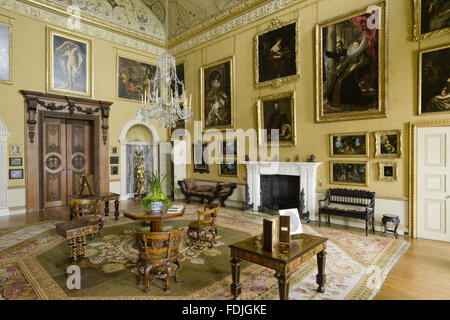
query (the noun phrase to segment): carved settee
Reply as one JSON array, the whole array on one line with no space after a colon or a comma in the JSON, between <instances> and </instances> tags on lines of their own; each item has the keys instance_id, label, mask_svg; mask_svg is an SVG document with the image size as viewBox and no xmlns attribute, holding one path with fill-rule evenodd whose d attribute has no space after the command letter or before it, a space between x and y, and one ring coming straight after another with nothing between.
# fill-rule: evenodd
<instances>
[{"instance_id":1,"label":"carved settee","mask_svg":"<svg viewBox=\"0 0 450 320\"><path fill-rule=\"evenodd\" d=\"M357 190L336 188L334 189L329 189L326 198L322 200L319 200L319 208L318 212L319 216L319 228L321 224L321 214L328 214L328 224L330 224L330 215L334 215L365 220L366 224L365 228L367 237L368 233L369 221L371 218L372 227L372 231L375 232L374 225L375 197L375 192L371 192L362 190Z\"/></svg>"},{"instance_id":2,"label":"carved settee","mask_svg":"<svg viewBox=\"0 0 450 320\"><path fill-rule=\"evenodd\" d=\"M215 199L219 199L222 207L225 207L225 200L230 196L231 196L234 190L237 186L236 183L224 182L218 182L216 186L207 186L205 185L201 186L197 185L195 178L186 178L186 179L178 181L178 185L180 186L182 192L186 198L186 202L189 203L192 196L200 197L202 204L205 198L210 205Z\"/></svg>"}]
</instances>

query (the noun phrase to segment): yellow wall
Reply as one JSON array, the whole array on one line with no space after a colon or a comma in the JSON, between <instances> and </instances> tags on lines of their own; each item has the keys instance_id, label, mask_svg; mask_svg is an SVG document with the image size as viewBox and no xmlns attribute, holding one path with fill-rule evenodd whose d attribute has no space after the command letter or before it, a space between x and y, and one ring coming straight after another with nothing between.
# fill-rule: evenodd
<instances>
[{"instance_id":1,"label":"yellow wall","mask_svg":"<svg viewBox=\"0 0 450 320\"><path fill-rule=\"evenodd\" d=\"M18 90L28 90L46 92L46 23L0 9L0 22L12 24L12 85L0 84L0 116L11 131L8 143L18 143L25 147L25 126L26 116L24 112L24 99ZM109 127L110 146L119 146L118 137L124 125L135 117L136 113L140 106L138 103L116 99L116 67L117 53L123 56L140 61L156 65L156 58L147 52L140 52L131 48L95 38L92 39L93 92L92 99L114 102L112 103L109 121ZM161 139L165 140L168 130L159 128L154 124ZM9 180L9 186L25 185L25 180ZM90 38L80 34L81 37Z\"/></svg>"},{"instance_id":2,"label":"yellow wall","mask_svg":"<svg viewBox=\"0 0 450 320\"><path fill-rule=\"evenodd\" d=\"M229 56L235 56L235 86L236 128L257 128L256 103L258 97L288 90L296 90L297 146L280 148L280 161L293 160L298 153L302 162L310 154L316 155L316 160L323 163L318 169L318 188L340 187L329 183L329 133L347 133L365 131L370 131L369 185L368 189L380 195L389 195L397 197L408 196L409 150L408 123L412 121L448 118L445 114L437 115L417 116L418 51L450 43L450 35L445 35L435 39L418 42L412 40L413 13L412 0L390 0L389 5L389 31L388 35L389 59L389 89L388 105L390 114L388 118L320 123L315 123L315 25L333 17L366 7L375 1L361 0L313 0L302 2L279 12L182 53L176 59L186 60L187 72L186 78L188 90L193 96L194 120L200 120L200 67ZM300 68L301 78L278 87L264 87L257 90L254 86L254 38L257 33L266 29L273 17L285 20L298 19L300 36ZM381 130L402 129L403 137L402 158L397 160L399 167L398 182L386 182L378 181L378 160L374 156L375 149L373 132ZM220 180L225 179L217 176L217 164L210 166L210 174L192 173L192 166L188 171L188 175L200 179ZM245 182L245 168L241 166L239 179L225 178L230 181ZM192 123L188 127L192 134L193 128Z\"/></svg>"}]
</instances>

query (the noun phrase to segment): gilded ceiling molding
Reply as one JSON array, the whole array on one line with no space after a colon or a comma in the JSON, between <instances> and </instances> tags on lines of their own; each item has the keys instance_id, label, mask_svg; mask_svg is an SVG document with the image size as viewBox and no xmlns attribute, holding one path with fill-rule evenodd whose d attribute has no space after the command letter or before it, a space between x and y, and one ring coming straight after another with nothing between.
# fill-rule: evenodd
<instances>
[{"instance_id":1,"label":"gilded ceiling molding","mask_svg":"<svg viewBox=\"0 0 450 320\"><path fill-rule=\"evenodd\" d=\"M80 29L76 32L89 36L112 42L117 44L153 54L158 55L165 51L165 41L163 41L159 44L151 43L143 38L138 39L132 35L123 33L108 27L89 23L81 18L80 25ZM4 9L20 15L23 15L56 26L66 29L68 29L67 20L67 14L56 13L57 11L53 10L49 11L42 7L38 7L28 4L29 0L24 0L25 2L17 0L0 0L0 7Z\"/></svg>"},{"instance_id":2,"label":"gilded ceiling molding","mask_svg":"<svg viewBox=\"0 0 450 320\"><path fill-rule=\"evenodd\" d=\"M256 7L242 14L236 12L231 19L223 23L218 22L219 24L211 28L208 26L197 34L191 37L170 43L169 46L169 51L175 55L218 37L224 34L232 31L283 9L306 0L273 0L258 7Z\"/></svg>"}]
</instances>

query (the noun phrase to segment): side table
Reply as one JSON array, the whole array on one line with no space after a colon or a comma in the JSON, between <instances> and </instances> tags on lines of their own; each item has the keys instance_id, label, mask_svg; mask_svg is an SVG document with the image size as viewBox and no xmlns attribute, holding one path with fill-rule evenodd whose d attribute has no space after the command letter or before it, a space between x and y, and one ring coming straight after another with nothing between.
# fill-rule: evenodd
<instances>
[{"instance_id":1,"label":"side table","mask_svg":"<svg viewBox=\"0 0 450 320\"><path fill-rule=\"evenodd\" d=\"M384 227L384 231L382 235L383 236L385 236L386 232L390 232L394 233L396 240L398 237L397 229L400 222L399 216L391 214L383 214L382 223ZM391 230L387 228L387 223L391 222L395 227L394 230Z\"/></svg>"}]
</instances>

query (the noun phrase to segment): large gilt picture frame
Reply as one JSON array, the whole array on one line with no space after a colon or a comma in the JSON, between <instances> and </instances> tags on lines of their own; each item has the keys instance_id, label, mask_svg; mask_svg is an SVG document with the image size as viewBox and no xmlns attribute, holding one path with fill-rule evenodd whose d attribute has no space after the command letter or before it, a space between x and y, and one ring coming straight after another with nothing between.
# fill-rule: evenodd
<instances>
[{"instance_id":1,"label":"large gilt picture frame","mask_svg":"<svg viewBox=\"0 0 450 320\"><path fill-rule=\"evenodd\" d=\"M299 39L298 25L297 20L292 20L285 22L278 19L273 19L267 28L255 35L255 83L256 87L271 85L278 86L285 82L299 77L300 73L299 68L299 51L298 49Z\"/></svg>"},{"instance_id":2,"label":"large gilt picture frame","mask_svg":"<svg viewBox=\"0 0 450 320\"><path fill-rule=\"evenodd\" d=\"M333 18L316 25L316 122L323 122L388 117L388 29L387 0L375 4L370 7L378 9L368 13L368 6L352 12ZM377 25L373 25L372 17L379 17Z\"/></svg>"},{"instance_id":3,"label":"large gilt picture frame","mask_svg":"<svg viewBox=\"0 0 450 320\"><path fill-rule=\"evenodd\" d=\"M149 81L154 75L156 70L156 66L140 61L134 59L122 54L117 54L116 71L116 99L128 101L142 103L144 92L148 90L148 85Z\"/></svg>"},{"instance_id":4,"label":"large gilt picture frame","mask_svg":"<svg viewBox=\"0 0 450 320\"><path fill-rule=\"evenodd\" d=\"M360 132L356 133L330 134L330 157L369 157L369 132Z\"/></svg>"},{"instance_id":5,"label":"large gilt picture frame","mask_svg":"<svg viewBox=\"0 0 450 320\"><path fill-rule=\"evenodd\" d=\"M368 161L340 160L330 160L330 183L333 184L351 185L368 186L369 176L369 170Z\"/></svg>"},{"instance_id":6,"label":"large gilt picture frame","mask_svg":"<svg viewBox=\"0 0 450 320\"><path fill-rule=\"evenodd\" d=\"M259 147L277 146L286 147L295 146L297 142L296 135L296 107L295 91L287 91L261 97L257 99L258 140ZM279 140L278 142L272 142L271 130L278 130Z\"/></svg>"},{"instance_id":7,"label":"large gilt picture frame","mask_svg":"<svg viewBox=\"0 0 450 320\"><path fill-rule=\"evenodd\" d=\"M201 67L200 70L201 106L201 114L202 130L214 129L219 130L234 129L235 122L234 107L234 55L214 62Z\"/></svg>"},{"instance_id":8,"label":"large gilt picture frame","mask_svg":"<svg viewBox=\"0 0 450 320\"><path fill-rule=\"evenodd\" d=\"M446 46L419 51L418 89L418 115L427 115L441 113L446 113L450 112L450 45L446 45Z\"/></svg>"},{"instance_id":9,"label":"large gilt picture frame","mask_svg":"<svg viewBox=\"0 0 450 320\"><path fill-rule=\"evenodd\" d=\"M208 150L208 143L197 142L196 144L192 144L192 150L193 168L193 172L205 173L209 173L209 161L207 156Z\"/></svg>"},{"instance_id":10,"label":"large gilt picture frame","mask_svg":"<svg viewBox=\"0 0 450 320\"><path fill-rule=\"evenodd\" d=\"M0 84L12 84L12 36L11 25L3 23L0 23Z\"/></svg>"},{"instance_id":11,"label":"large gilt picture frame","mask_svg":"<svg viewBox=\"0 0 450 320\"><path fill-rule=\"evenodd\" d=\"M76 95L86 97L92 97L92 40L80 37L74 34L47 26L47 92Z\"/></svg>"},{"instance_id":12,"label":"large gilt picture frame","mask_svg":"<svg viewBox=\"0 0 450 320\"><path fill-rule=\"evenodd\" d=\"M450 2L445 0L410 0L413 2L414 10L413 35L413 40L421 40L434 38L450 32Z\"/></svg>"}]
</instances>

